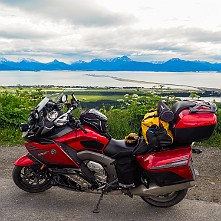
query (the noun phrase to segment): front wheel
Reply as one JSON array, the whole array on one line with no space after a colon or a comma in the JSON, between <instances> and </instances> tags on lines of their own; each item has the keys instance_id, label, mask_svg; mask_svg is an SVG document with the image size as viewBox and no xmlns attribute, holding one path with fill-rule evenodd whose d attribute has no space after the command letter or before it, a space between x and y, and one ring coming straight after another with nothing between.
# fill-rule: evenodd
<instances>
[{"instance_id":1,"label":"front wheel","mask_svg":"<svg viewBox=\"0 0 221 221\"><path fill-rule=\"evenodd\" d=\"M33 170L31 167L15 166L13 170L12 175L14 182L19 188L27 192L34 193L42 192L52 187L50 174L49 174L47 170L42 170L44 171L38 170Z\"/></svg>"},{"instance_id":2,"label":"front wheel","mask_svg":"<svg viewBox=\"0 0 221 221\"><path fill-rule=\"evenodd\" d=\"M185 190L176 191L168 194L157 196L141 196L142 199L149 204L156 207L162 207L164 208L173 206L177 204L184 199L187 193L188 189L183 189Z\"/></svg>"}]
</instances>

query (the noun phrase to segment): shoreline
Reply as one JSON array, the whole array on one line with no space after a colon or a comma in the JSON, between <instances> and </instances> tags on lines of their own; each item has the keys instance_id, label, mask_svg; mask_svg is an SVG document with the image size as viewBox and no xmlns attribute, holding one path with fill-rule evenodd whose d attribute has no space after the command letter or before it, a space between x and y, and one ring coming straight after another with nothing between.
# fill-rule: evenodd
<instances>
[{"instance_id":1,"label":"shoreline","mask_svg":"<svg viewBox=\"0 0 221 221\"><path fill-rule=\"evenodd\" d=\"M221 86L218 82L221 80L221 75L217 73L211 72L206 72L202 74L201 72L164 72L134 72L130 71L124 72L98 71L94 72L86 71L76 71L73 75L73 72L69 71L43 71L39 73L28 71L21 71L21 73L13 71L14 72L6 72L0 73L2 86L15 86L20 85L27 86L25 85L34 86L56 86L84 88L85 86L93 88L93 87L98 88L106 87L107 88L125 88L144 88L149 89L155 87L160 87L162 86L174 89L190 90L201 91L205 90L210 90L221 91Z\"/></svg>"},{"instance_id":2,"label":"shoreline","mask_svg":"<svg viewBox=\"0 0 221 221\"><path fill-rule=\"evenodd\" d=\"M119 91L119 90L123 92L136 90L150 91L154 90L158 91L161 90L161 94L166 95L164 96L172 95L180 97L188 97L190 93L194 92L195 93L201 97L220 97L221 99L221 89L217 88L197 87L188 86L193 88L198 89L198 91L189 89L177 88L166 88L165 85L170 85L168 84L164 84L151 82L142 81L142 82L143 84L144 82L148 84L155 84L159 86L159 88L155 87L148 88L142 87L109 87L87 86L72 86L64 85L66 86L60 85L19 85L1 86L0 84L0 93L3 91L12 89L14 90L20 87L25 89L36 88L44 89L49 92L54 92L74 90L87 91L91 90L98 91L114 90ZM131 80L120 78L116 79L121 81L136 82L141 82L137 80ZM170 84L171 85L178 86L186 86L188 85L184 85ZM116 78L117 77L110 77L112 78Z\"/></svg>"}]
</instances>

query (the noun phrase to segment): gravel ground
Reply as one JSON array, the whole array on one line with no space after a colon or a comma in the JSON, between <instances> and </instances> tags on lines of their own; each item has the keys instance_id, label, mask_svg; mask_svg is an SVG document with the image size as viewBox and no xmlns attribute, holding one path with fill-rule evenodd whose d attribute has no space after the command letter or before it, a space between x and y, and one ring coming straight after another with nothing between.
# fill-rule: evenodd
<instances>
[{"instance_id":1,"label":"gravel ground","mask_svg":"<svg viewBox=\"0 0 221 221\"><path fill-rule=\"evenodd\" d=\"M203 152L200 154L193 154L194 168L201 174L197 176L196 185L190 189L189 189L187 197L189 199L199 200L211 202L221 203L221 149L201 147L200 148ZM0 147L0 177L5 178L11 178L11 172L13 167L13 163L15 159L22 155L26 153L26 148L19 146L15 147Z\"/></svg>"},{"instance_id":2,"label":"gravel ground","mask_svg":"<svg viewBox=\"0 0 221 221\"><path fill-rule=\"evenodd\" d=\"M200 147L198 148L204 151L200 154L193 154L193 156L194 168L197 169L200 175L198 176L197 177L196 181L196 185L188 191L188 198L190 199L201 200L205 201L221 203L221 149L216 148Z\"/></svg>"}]
</instances>

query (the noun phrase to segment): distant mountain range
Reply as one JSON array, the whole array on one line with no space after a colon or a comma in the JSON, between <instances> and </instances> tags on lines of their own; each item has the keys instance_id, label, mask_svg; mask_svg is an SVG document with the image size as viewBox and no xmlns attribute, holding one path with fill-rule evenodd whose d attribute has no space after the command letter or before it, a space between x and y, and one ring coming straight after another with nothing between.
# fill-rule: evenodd
<instances>
[{"instance_id":1,"label":"distant mountain range","mask_svg":"<svg viewBox=\"0 0 221 221\"><path fill-rule=\"evenodd\" d=\"M0 70L4 71L9 70L32 71L38 71L45 70L49 71L60 70L71 70L75 71L79 70L84 71L151 71L170 72L203 71L221 71L221 63L214 63L199 61L190 61L182 60L178 58L174 58L169 60L165 62L140 62L132 60L126 56L118 57L111 59L94 59L89 62L87 62L80 60L69 64L59 61L55 59L54 61L48 63L44 63L36 61L32 59L23 59L18 62L10 61L4 58L0 58Z\"/></svg>"}]
</instances>

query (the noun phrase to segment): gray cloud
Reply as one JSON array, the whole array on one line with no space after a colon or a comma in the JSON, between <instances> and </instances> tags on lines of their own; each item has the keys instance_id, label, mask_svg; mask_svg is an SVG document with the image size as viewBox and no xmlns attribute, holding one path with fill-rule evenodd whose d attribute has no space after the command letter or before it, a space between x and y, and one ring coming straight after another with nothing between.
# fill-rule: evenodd
<instances>
[{"instance_id":1,"label":"gray cloud","mask_svg":"<svg viewBox=\"0 0 221 221\"><path fill-rule=\"evenodd\" d=\"M111 29L99 32L89 33L83 37L83 41L86 43L89 48L96 48L96 51L106 51L103 49L107 49L117 54L125 55L124 54L131 55L129 54L146 55L147 58L151 53L153 57L159 58L165 57L165 59L173 57L178 57L188 59L200 59L206 57L210 60L214 60L215 57L218 58L209 48L213 42L213 47L217 46L221 43L219 39L220 32L206 31L202 29L196 29L180 27L175 28L156 30L152 29L148 30L135 30L127 28L115 29ZM202 45L202 43L206 45L207 51ZM214 34L217 37L213 37Z\"/></svg>"},{"instance_id":2,"label":"gray cloud","mask_svg":"<svg viewBox=\"0 0 221 221\"><path fill-rule=\"evenodd\" d=\"M158 36L162 36L167 39L171 39L173 40L180 39L180 41L185 40L192 42L200 43L198 42L205 43L221 43L221 31L217 30L218 31L213 31L200 28L191 28L179 27L175 27L177 28L172 28L164 30L158 30L157 32Z\"/></svg>"},{"instance_id":3,"label":"gray cloud","mask_svg":"<svg viewBox=\"0 0 221 221\"><path fill-rule=\"evenodd\" d=\"M107 9L102 7L98 5L94 2L89 0L46 0L8 0L0 0L0 3L14 7L18 8L29 13L34 14L40 15L57 21L60 20L64 20L72 23L76 25L91 26L115 26L129 24L136 20L134 16L128 15L124 15L117 13L112 12Z\"/></svg>"},{"instance_id":4,"label":"gray cloud","mask_svg":"<svg viewBox=\"0 0 221 221\"><path fill-rule=\"evenodd\" d=\"M216 44L217 43L221 43L221 31L210 31L202 29L189 29L189 31L185 34L187 35L189 40L196 42L207 42Z\"/></svg>"},{"instance_id":5,"label":"gray cloud","mask_svg":"<svg viewBox=\"0 0 221 221\"><path fill-rule=\"evenodd\" d=\"M54 37L54 33L45 32L41 31L37 31L33 29L24 29L24 27L20 28L19 27L15 28L6 29L2 29L2 27L0 27L0 38L7 39L24 39L28 40L41 39L45 39L52 38Z\"/></svg>"}]
</instances>

